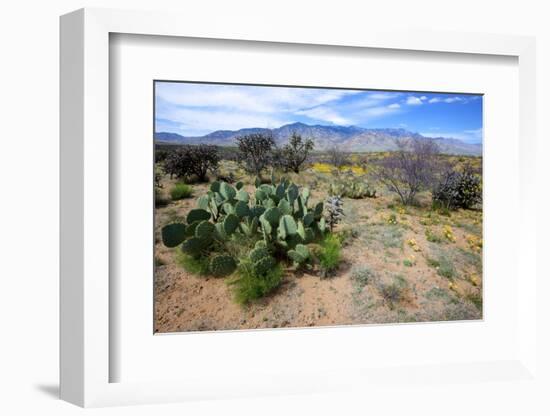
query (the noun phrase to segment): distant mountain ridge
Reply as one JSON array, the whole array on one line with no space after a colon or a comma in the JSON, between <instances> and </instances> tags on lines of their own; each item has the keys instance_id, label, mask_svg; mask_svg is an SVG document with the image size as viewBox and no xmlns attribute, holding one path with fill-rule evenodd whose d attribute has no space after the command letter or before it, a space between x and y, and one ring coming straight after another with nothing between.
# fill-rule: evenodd
<instances>
[{"instance_id":1,"label":"distant mountain ridge","mask_svg":"<svg viewBox=\"0 0 550 416\"><path fill-rule=\"evenodd\" d=\"M417 133L408 131L402 128L379 128L371 129L354 126L309 125L298 122L272 129L262 128L246 128L238 130L218 130L203 136L193 137L185 137L176 133L160 132L155 133L155 141L164 143L179 144L196 144L203 143L221 146L235 146L235 139L240 136L255 133L271 133L278 146L284 145L293 133L299 134L304 138L312 138L315 143L315 150L326 150L332 147L336 147L343 151L354 152L390 151L397 149L396 141L414 138L422 139L429 138ZM429 137L439 145L442 153L479 156L482 152L482 145L469 143L453 138Z\"/></svg>"}]
</instances>

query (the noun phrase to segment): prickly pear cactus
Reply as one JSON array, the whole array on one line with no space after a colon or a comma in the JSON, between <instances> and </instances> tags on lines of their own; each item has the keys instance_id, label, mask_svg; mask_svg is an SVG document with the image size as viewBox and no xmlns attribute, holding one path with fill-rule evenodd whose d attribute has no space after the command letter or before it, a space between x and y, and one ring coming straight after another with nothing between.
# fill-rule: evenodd
<instances>
[{"instance_id":1,"label":"prickly pear cactus","mask_svg":"<svg viewBox=\"0 0 550 416\"><path fill-rule=\"evenodd\" d=\"M237 266L235 259L229 255L221 254L216 256L211 259L209 267L211 272L213 276L220 277L227 276L233 273Z\"/></svg>"},{"instance_id":2,"label":"prickly pear cactus","mask_svg":"<svg viewBox=\"0 0 550 416\"><path fill-rule=\"evenodd\" d=\"M308 248L304 245L300 244L297 244L294 250L289 250L287 254L289 258L293 260L296 265L301 265L307 262L307 261L310 257L310 253Z\"/></svg>"},{"instance_id":3,"label":"prickly pear cactus","mask_svg":"<svg viewBox=\"0 0 550 416\"><path fill-rule=\"evenodd\" d=\"M211 216L211 215L208 211L198 208L200 209L194 209L189 212L187 216L187 223L190 224L197 221L209 220Z\"/></svg>"}]
</instances>

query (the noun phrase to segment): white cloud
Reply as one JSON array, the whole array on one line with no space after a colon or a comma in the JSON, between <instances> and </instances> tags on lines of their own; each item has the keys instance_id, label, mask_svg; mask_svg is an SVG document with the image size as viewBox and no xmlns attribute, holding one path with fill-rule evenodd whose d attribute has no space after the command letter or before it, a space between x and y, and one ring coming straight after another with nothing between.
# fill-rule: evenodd
<instances>
[{"instance_id":1,"label":"white cloud","mask_svg":"<svg viewBox=\"0 0 550 416\"><path fill-rule=\"evenodd\" d=\"M172 105L190 107L208 107L212 108L221 107L244 111L263 113L270 113L278 111L292 111L302 108L313 107L337 100L347 95L352 95L360 92L349 90L328 90L300 88L276 87L262 87L250 88L249 86L206 84L174 83L156 83L156 98Z\"/></svg>"},{"instance_id":2,"label":"white cloud","mask_svg":"<svg viewBox=\"0 0 550 416\"><path fill-rule=\"evenodd\" d=\"M409 105L420 105L422 104L422 100L419 98L415 96L409 96L408 98L407 96L406 104Z\"/></svg>"},{"instance_id":3,"label":"white cloud","mask_svg":"<svg viewBox=\"0 0 550 416\"><path fill-rule=\"evenodd\" d=\"M388 108L391 109L399 109L401 107L400 104L396 103L395 103L388 105Z\"/></svg>"},{"instance_id":4,"label":"white cloud","mask_svg":"<svg viewBox=\"0 0 550 416\"><path fill-rule=\"evenodd\" d=\"M463 100L463 98L459 97L448 97L450 98L445 98L443 101L446 103L451 103L458 102Z\"/></svg>"},{"instance_id":5,"label":"white cloud","mask_svg":"<svg viewBox=\"0 0 550 416\"><path fill-rule=\"evenodd\" d=\"M424 101L428 99L427 98L426 96L422 96L421 95L420 100Z\"/></svg>"},{"instance_id":6,"label":"white cloud","mask_svg":"<svg viewBox=\"0 0 550 416\"><path fill-rule=\"evenodd\" d=\"M429 98L428 103L437 103L441 101L441 99L437 97L434 97L430 99Z\"/></svg>"},{"instance_id":7,"label":"white cloud","mask_svg":"<svg viewBox=\"0 0 550 416\"><path fill-rule=\"evenodd\" d=\"M332 109L328 107L323 106L319 106L314 108L305 110L297 111L295 114L304 115L313 119L325 121L335 124L340 125L349 125L353 124L353 121L340 115L339 113Z\"/></svg>"}]
</instances>

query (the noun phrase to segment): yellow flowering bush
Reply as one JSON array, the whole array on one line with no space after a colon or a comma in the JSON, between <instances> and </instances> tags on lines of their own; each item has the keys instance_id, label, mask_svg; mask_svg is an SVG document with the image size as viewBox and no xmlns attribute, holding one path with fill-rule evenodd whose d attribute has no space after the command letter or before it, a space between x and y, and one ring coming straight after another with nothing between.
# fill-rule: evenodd
<instances>
[{"instance_id":1,"label":"yellow flowering bush","mask_svg":"<svg viewBox=\"0 0 550 416\"><path fill-rule=\"evenodd\" d=\"M479 286L480 282L480 280L477 274L475 273L473 273L469 275L469 279L468 279L472 285L477 286Z\"/></svg>"},{"instance_id":2,"label":"yellow flowering bush","mask_svg":"<svg viewBox=\"0 0 550 416\"><path fill-rule=\"evenodd\" d=\"M403 264L407 267L411 267L415 265L416 265L416 257L413 255L411 255L403 261Z\"/></svg>"},{"instance_id":3,"label":"yellow flowering bush","mask_svg":"<svg viewBox=\"0 0 550 416\"><path fill-rule=\"evenodd\" d=\"M466 238L468 244L472 250L476 252L480 252L482 248L482 240L481 238L474 235L468 235Z\"/></svg>"},{"instance_id":4,"label":"yellow flowering bush","mask_svg":"<svg viewBox=\"0 0 550 416\"><path fill-rule=\"evenodd\" d=\"M446 238L451 242L456 242L456 237L455 237L452 229L449 225L445 225L443 228L443 233L445 237Z\"/></svg>"},{"instance_id":5,"label":"yellow flowering bush","mask_svg":"<svg viewBox=\"0 0 550 416\"><path fill-rule=\"evenodd\" d=\"M315 163L312 165L312 169L316 172L321 173L331 173L335 168L331 165L327 163Z\"/></svg>"},{"instance_id":6,"label":"yellow flowering bush","mask_svg":"<svg viewBox=\"0 0 550 416\"><path fill-rule=\"evenodd\" d=\"M398 224L397 223L397 220L396 215L392 213L393 214L390 214L387 220L388 223L394 225Z\"/></svg>"},{"instance_id":7,"label":"yellow flowering bush","mask_svg":"<svg viewBox=\"0 0 550 416\"><path fill-rule=\"evenodd\" d=\"M417 252L421 251L421 249L418 245L415 239L409 239L407 242L408 245L416 252Z\"/></svg>"}]
</instances>

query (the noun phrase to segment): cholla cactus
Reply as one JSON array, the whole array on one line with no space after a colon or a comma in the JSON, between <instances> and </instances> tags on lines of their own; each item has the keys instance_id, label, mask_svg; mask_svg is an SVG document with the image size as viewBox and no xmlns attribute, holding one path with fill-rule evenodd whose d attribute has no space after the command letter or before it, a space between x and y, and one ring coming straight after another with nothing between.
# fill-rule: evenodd
<instances>
[{"instance_id":1,"label":"cholla cactus","mask_svg":"<svg viewBox=\"0 0 550 416\"><path fill-rule=\"evenodd\" d=\"M332 232L335 225L339 223L342 219L344 215L343 208L343 201L341 197L336 195L337 196L331 196L327 199L326 204L326 219L331 231Z\"/></svg>"}]
</instances>

